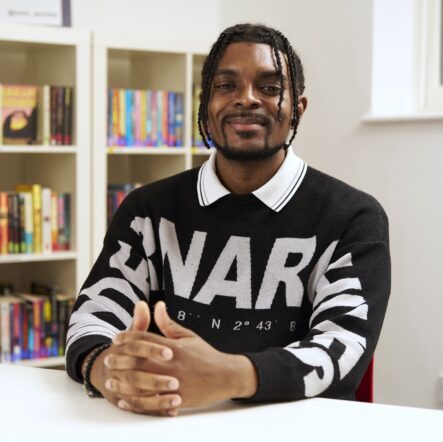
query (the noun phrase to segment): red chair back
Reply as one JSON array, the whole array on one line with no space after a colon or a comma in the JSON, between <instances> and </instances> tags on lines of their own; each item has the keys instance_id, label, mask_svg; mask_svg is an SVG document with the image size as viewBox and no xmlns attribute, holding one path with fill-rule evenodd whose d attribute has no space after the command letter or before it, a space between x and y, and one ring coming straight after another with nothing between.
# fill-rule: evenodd
<instances>
[{"instance_id":1,"label":"red chair back","mask_svg":"<svg viewBox=\"0 0 443 442\"><path fill-rule=\"evenodd\" d=\"M372 358L370 363L363 377L359 386L356 391L356 400L360 402L364 402L373 403L374 400L373 395L373 382L374 372L373 374L374 368L374 358Z\"/></svg>"}]
</instances>

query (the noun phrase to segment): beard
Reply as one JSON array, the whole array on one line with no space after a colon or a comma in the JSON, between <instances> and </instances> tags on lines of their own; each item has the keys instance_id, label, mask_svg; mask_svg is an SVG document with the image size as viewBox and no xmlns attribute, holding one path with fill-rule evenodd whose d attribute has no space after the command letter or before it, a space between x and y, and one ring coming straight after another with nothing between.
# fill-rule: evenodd
<instances>
[{"instance_id":1,"label":"beard","mask_svg":"<svg viewBox=\"0 0 443 442\"><path fill-rule=\"evenodd\" d=\"M287 147L284 142L274 146L270 146L268 136L265 139L263 147L258 147L246 149L244 148L238 148L234 146L230 146L227 141L227 137L224 129L222 129L224 141L224 145L220 145L212 138L212 143L214 146L226 159L241 162L257 162L269 159L278 153L282 149ZM246 138L253 137L253 133L249 134L245 132L242 137Z\"/></svg>"},{"instance_id":2,"label":"beard","mask_svg":"<svg viewBox=\"0 0 443 442\"><path fill-rule=\"evenodd\" d=\"M256 162L265 160L270 158L277 154L280 150L286 147L284 143L276 146L266 146L263 148L248 149L246 150L237 148L233 146L226 144L223 146L216 144L218 143L213 142L215 147L226 159L235 161L244 162Z\"/></svg>"}]
</instances>

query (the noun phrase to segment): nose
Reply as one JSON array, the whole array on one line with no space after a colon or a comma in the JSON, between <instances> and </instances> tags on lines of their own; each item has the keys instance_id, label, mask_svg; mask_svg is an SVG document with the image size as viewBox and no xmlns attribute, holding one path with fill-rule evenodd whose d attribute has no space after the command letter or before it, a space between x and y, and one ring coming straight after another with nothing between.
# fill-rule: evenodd
<instances>
[{"instance_id":1,"label":"nose","mask_svg":"<svg viewBox=\"0 0 443 442\"><path fill-rule=\"evenodd\" d=\"M235 99L235 106L238 107L251 108L255 108L259 107L261 102L259 98L257 97L256 92L252 84L250 85L246 85L238 88L238 93Z\"/></svg>"}]
</instances>

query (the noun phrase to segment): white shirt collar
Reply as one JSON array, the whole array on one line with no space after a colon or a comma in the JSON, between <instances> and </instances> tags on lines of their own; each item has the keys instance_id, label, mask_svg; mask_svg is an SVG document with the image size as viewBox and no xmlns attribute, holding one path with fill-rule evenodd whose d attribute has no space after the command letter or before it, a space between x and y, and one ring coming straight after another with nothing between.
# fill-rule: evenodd
<instances>
[{"instance_id":1,"label":"white shirt collar","mask_svg":"<svg viewBox=\"0 0 443 442\"><path fill-rule=\"evenodd\" d=\"M274 176L267 182L253 193L257 198L274 211L278 212L288 203L299 187L304 178L307 168L306 163L295 154L292 148L288 148L286 156L284 161ZM210 158L202 165L199 171L197 185L197 190L199 202L201 206L208 206L231 192L223 186L216 173L216 153L215 149L211 154Z\"/></svg>"}]
</instances>

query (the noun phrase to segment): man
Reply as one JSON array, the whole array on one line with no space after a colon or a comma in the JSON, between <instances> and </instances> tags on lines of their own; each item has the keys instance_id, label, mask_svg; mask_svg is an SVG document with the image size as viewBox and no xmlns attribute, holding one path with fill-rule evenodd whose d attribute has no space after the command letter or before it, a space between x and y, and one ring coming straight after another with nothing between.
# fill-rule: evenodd
<instances>
[{"instance_id":1,"label":"man","mask_svg":"<svg viewBox=\"0 0 443 442\"><path fill-rule=\"evenodd\" d=\"M279 32L266 26L245 24L226 29L214 44L203 67L199 127L206 145L214 144L217 152L201 167L134 190L117 211L105 237L103 249L81 291L73 311L67 342L67 371L74 380L83 381L90 395L101 395L123 409L141 413L176 415L180 407L199 406L234 398L249 401L283 401L318 396L351 399L373 355L386 310L390 285L390 267L387 218L381 206L370 196L312 168L294 154L291 145L306 104L302 64L286 38Z\"/></svg>"}]
</instances>

